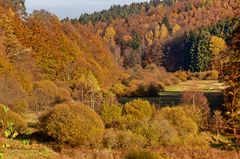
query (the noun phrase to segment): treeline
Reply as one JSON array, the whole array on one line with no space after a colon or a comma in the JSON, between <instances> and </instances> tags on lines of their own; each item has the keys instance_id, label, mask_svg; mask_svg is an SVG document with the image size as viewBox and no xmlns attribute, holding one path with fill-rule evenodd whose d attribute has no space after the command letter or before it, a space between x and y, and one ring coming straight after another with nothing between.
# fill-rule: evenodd
<instances>
[{"instance_id":1,"label":"treeline","mask_svg":"<svg viewBox=\"0 0 240 159\"><path fill-rule=\"evenodd\" d=\"M82 24L88 24L90 23L95 24L98 22L108 22L113 20L117 18L126 18L130 15L138 14L142 12L145 8L146 7L142 7L143 5L143 3L139 4L138 3L134 3L129 6L127 5L122 6L118 5L112 5L110 9L101 11L102 12L94 12L93 14L89 14L85 13L85 14L80 16L79 19L75 19L72 21L77 21L81 23ZM145 2L144 4L146 4Z\"/></svg>"},{"instance_id":2,"label":"treeline","mask_svg":"<svg viewBox=\"0 0 240 159\"><path fill-rule=\"evenodd\" d=\"M77 19L72 19L73 22L79 22L82 24L87 24L92 23L90 24L95 24L98 22L109 22L115 19L120 18L124 18L124 19L128 18L128 16L134 15L142 13L146 13L150 8L155 7L159 4L162 3L161 0L150 0L150 2L134 3L133 3L129 5L122 5L124 6L118 5L114 5L109 8L111 9L101 11L99 12L95 12L92 14L88 14L86 13L82 15Z\"/></svg>"}]
</instances>

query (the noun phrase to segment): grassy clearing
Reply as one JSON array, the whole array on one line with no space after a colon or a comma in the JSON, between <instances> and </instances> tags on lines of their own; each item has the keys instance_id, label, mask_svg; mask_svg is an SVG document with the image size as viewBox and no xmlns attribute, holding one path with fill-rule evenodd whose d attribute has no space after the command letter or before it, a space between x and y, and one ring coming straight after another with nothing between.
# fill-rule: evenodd
<instances>
[{"instance_id":1,"label":"grassy clearing","mask_svg":"<svg viewBox=\"0 0 240 159\"><path fill-rule=\"evenodd\" d=\"M42 148L44 149L34 150L17 150L19 149L8 150L4 151L4 159L22 159L20 158L25 159L57 159L57 154L54 154L56 153L52 151L47 148Z\"/></svg>"},{"instance_id":2,"label":"grassy clearing","mask_svg":"<svg viewBox=\"0 0 240 159\"><path fill-rule=\"evenodd\" d=\"M168 92L182 92L191 89L196 89L205 92L221 92L226 86L225 87L224 83L219 83L219 81L215 80L187 80L189 81L180 82L179 84L170 86L166 86L165 89Z\"/></svg>"}]
</instances>

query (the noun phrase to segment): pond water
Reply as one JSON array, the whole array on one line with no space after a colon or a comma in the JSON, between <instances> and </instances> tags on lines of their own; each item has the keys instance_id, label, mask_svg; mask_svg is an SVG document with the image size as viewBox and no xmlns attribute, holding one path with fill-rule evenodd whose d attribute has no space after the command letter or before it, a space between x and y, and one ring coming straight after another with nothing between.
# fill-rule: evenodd
<instances>
[{"instance_id":1,"label":"pond water","mask_svg":"<svg viewBox=\"0 0 240 159\"><path fill-rule=\"evenodd\" d=\"M151 103L158 107L171 106L175 106L179 104L180 104L181 100L182 92L170 92L164 91L166 92L162 92L160 96L154 97L123 97L119 98L119 102L122 104L124 104L135 99L143 99L147 100ZM214 110L215 109L222 109L223 107L224 100L223 99L223 93L221 92L208 92L204 93L207 98L211 108Z\"/></svg>"}]
</instances>

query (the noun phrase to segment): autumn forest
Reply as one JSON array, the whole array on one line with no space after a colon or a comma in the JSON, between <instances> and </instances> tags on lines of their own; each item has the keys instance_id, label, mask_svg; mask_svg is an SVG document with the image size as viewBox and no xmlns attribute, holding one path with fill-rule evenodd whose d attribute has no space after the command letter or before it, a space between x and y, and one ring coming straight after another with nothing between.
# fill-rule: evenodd
<instances>
[{"instance_id":1,"label":"autumn forest","mask_svg":"<svg viewBox=\"0 0 240 159\"><path fill-rule=\"evenodd\" d=\"M79 14L78 18L60 18L46 10L37 10L27 14L25 0L0 0L0 159L122 159L240 159L240 153L240 0L155 0L127 5L113 5L109 9L89 14Z\"/></svg>"}]
</instances>

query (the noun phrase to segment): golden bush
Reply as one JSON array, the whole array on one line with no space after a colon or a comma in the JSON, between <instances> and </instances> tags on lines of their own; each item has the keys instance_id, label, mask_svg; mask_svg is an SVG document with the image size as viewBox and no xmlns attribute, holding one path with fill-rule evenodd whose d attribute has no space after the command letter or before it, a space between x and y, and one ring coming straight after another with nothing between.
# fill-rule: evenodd
<instances>
[{"instance_id":1,"label":"golden bush","mask_svg":"<svg viewBox=\"0 0 240 159\"><path fill-rule=\"evenodd\" d=\"M121 130L107 129L105 132L103 140L103 146L110 148L115 148L128 149L137 149L142 148L145 144L146 146L146 141L142 136L132 132L133 131L127 130Z\"/></svg>"},{"instance_id":2,"label":"golden bush","mask_svg":"<svg viewBox=\"0 0 240 159\"><path fill-rule=\"evenodd\" d=\"M69 103L67 104L63 104L57 105L48 112L42 115L39 119L39 127L42 132L52 137L61 143L66 143L72 146L97 146L97 144L101 142L103 136L104 130L104 125L102 120L100 116L95 112L87 106L79 103Z\"/></svg>"},{"instance_id":3,"label":"golden bush","mask_svg":"<svg viewBox=\"0 0 240 159\"><path fill-rule=\"evenodd\" d=\"M106 127L117 128L121 125L122 121L122 107L117 105L115 105L103 104L102 109L100 114L104 122Z\"/></svg>"},{"instance_id":4,"label":"golden bush","mask_svg":"<svg viewBox=\"0 0 240 159\"><path fill-rule=\"evenodd\" d=\"M142 122L147 121L151 118L153 114L155 109L148 101L140 99L137 99L125 104L123 108L124 124L127 127L132 127L137 125Z\"/></svg>"},{"instance_id":5,"label":"golden bush","mask_svg":"<svg viewBox=\"0 0 240 159\"><path fill-rule=\"evenodd\" d=\"M197 125L191 117L184 111L183 107L178 106L180 107L175 107L171 108L171 107L162 108L153 118L154 121L158 120L156 121L166 120L178 131L178 135L182 137L185 137L189 135L190 134L197 134L198 132L198 127Z\"/></svg>"},{"instance_id":6,"label":"golden bush","mask_svg":"<svg viewBox=\"0 0 240 159\"><path fill-rule=\"evenodd\" d=\"M4 129L3 130L7 128L9 123L13 123L14 128L18 131L21 132L25 130L26 126L26 124L23 118L18 114L13 112L6 106L0 104L0 128Z\"/></svg>"}]
</instances>

